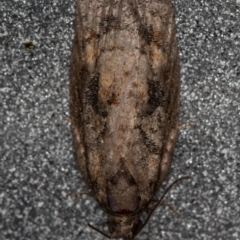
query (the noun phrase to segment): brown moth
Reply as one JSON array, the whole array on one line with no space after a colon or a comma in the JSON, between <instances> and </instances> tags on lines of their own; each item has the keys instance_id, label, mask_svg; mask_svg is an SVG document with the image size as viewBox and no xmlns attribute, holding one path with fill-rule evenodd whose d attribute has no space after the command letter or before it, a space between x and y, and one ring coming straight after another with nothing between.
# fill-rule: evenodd
<instances>
[{"instance_id":1,"label":"brown moth","mask_svg":"<svg viewBox=\"0 0 240 240\"><path fill-rule=\"evenodd\" d=\"M140 216L142 211L147 209L152 199L161 186L169 170L179 129L179 103L180 81L180 69L173 6L171 0L78 0L76 8L75 31L71 59L70 82L70 107L71 125L77 161L82 174L95 198L108 214L108 226L112 238L134 239L142 226Z\"/></svg>"}]
</instances>

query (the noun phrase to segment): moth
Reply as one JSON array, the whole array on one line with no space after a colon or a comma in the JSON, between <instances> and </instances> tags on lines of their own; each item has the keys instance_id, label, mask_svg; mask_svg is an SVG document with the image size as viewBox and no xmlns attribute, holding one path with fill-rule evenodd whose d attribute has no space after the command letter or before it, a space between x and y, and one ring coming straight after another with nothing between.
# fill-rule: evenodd
<instances>
[{"instance_id":1,"label":"moth","mask_svg":"<svg viewBox=\"0 0 240 240\"><path fill-rule=\"evenodd\" d=\"M76 157L81 172L93 195L97 201L106 211L108 215L108 226L111 238L134 239L144 225L140 219L142 211L150 209L152 199L161 186L169 170L171 164L179 127L180 68L173 7L171 0L78 0L76 6L75 33L71 56L70 81L70 109L71 127ZM157 206L151 209L149 217Z\"/></svg>"}]
</instances>

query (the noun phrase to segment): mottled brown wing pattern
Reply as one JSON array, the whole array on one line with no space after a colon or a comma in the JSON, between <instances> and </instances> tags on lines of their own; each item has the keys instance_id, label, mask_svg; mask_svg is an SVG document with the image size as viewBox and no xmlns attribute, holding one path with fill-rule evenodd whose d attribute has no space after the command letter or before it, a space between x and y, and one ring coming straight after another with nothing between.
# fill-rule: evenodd
<instances>
[{"instance_id":1,"label":"mottled brown wing pattern","mask_svg":"<svg viewBox=\"0 0 240 240\"><path fill-rule=\"evenodd\" d=\"M114 227L109 228L112 237L133 237L133 227L140 213L148 204L165 179L171 164L174 147L178 132L179 98L180 83L179 68L179 60L172 3L168 0L154 0L150 1L130 0L102 0L96 1L78 0L76 10L75 31L71 59L70 82L70 106L71 124L77 161L84 178L90 187L97 201L108 211L110 221ZM117 219L123 215L127 220L120 224ZM134 217L125 217L132 213Z\"/></svg>"}]
</instances>

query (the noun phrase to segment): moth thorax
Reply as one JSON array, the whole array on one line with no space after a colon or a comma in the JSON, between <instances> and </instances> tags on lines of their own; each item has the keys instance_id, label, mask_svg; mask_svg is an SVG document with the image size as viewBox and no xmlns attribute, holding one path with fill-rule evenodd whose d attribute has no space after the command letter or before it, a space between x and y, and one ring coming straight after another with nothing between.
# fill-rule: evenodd
<instances>
[{"instance_id":1,"label":"moth thorax","mask_svg":"<svg viewBox=\"0 0 240 240\"><path fill-rule=\"evenodd\" d=\"M112 212L119 214L130 214L135 212L138 210L141 199L139 195L139 191L138 186L129 174L123 173L119 173L115 178L108 182L108 197L107 195L108 206Z\"/></svg>"},{"instance_id":2,"label":"moth thorax","mask_svg":"<svg viewBox=\"0 0 240 240\"><path fill-rule=\"evenodd\" d=\"M108 218L108 225L109 231L111 234L111 238L116 238L133 239L133 238L135 234L138 230L141 225L141 220L139 219L139 215L110 215L109 213Z\"/></svg>"}]
</instances>

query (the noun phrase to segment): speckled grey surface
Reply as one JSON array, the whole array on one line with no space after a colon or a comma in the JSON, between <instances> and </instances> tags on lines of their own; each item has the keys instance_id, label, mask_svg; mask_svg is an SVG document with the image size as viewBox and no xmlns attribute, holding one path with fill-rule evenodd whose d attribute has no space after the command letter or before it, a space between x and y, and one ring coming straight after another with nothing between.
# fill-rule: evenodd
<instances>
[{"instance_id":1,"label":"speckled grey surface","mask_svg":"<svg viewBox=\"0 0 240 240\"><path fill-rule=\"evenodd\" d=\"M57 240L103 239L103 237L86 226L87 221L106 231L106 216L93 199L85 195L74 198L68 196L73 192L87 189L74 160L68 118L68 88L69 58L73 34L74 0L1 0L0 7L0 148L1 155L0 164L0 240L22 239ZM175 0L175 4L182 69L181 116L181 123L194 122L194 126L185 127L180 133L170 174L159 194L175 179L181 176L190 175L193 179L178 184L168 195L166 200L176 206L179 212L178 217L167 208L162 208L157 211L138 239L177 239L240 239L240 86L240 1L198 0L187 1Z\"/></svg>"}]
</instances>

